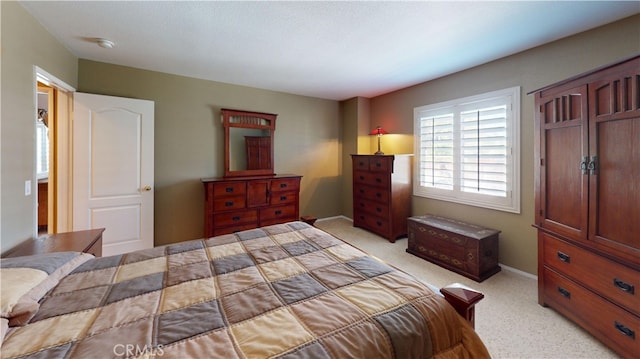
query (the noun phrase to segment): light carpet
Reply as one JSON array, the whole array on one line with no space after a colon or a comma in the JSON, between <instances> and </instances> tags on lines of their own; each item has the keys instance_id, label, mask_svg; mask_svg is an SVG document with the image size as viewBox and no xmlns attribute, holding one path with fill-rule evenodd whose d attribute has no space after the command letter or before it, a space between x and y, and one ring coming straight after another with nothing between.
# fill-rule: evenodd
<instances>
[{"instance_id":1,"label":"light carpet","mask_svg":"<svg viewBox=\"0 0 640 359\"><path fill-rule=\"evenodd\" d=\"M486 297L476 305L476 331L484 342L493 358L619 358L616 354L603 345L588 333L549 308L544 308L537 303L537 281L516 271L505 269L484 281L479 283L438 266L406 252L407 238L402 238L393 243L368 231L353 227L353 222L343 216L317 221L315 226L390 264L438 287L453 283L461 283L482 292Z\"/></svg>"}]
</instances>

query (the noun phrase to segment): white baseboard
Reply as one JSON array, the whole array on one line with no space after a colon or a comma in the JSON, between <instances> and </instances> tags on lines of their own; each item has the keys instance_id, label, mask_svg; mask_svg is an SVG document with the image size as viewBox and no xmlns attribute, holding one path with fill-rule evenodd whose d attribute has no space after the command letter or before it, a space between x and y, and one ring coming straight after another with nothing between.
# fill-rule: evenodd
<instances>
[{"instance_id":1,"label":"white baseboard","mask_svg":"<svg viewBox=\"0 0 640 359\"><path fill-rule=\"evenodd\" d=\"M531 279L538 280L538 276L518 269L499 263L502 269ZM327 217L323 218L319 218L317 221L319 222L336 219L342 219L347 220L351 222L354 220L350 218L343 215L339 215L337 216Z\"/></svg>"},{"instance_id":2,"label":"white baseboard","mask_svg":"<svg viewBox=\"0 0 640 359\"><path fill-rule=\"evenodd\" d=\"M501 268L504 270L515 273L522 276L532 279L536 280L537 282L538 278L537 275L534 275L530 273L523 271L517 269L500 263Z\"/></svg>"},{"instance_id":3,"label":"white baseboard","mask_svg":"<svg viewBox=\"0 0 640 359\"><path fill-rule=\"evenodd\" d=\"M319 222L336 219L343 219L347 220L351 222L353 222L354 221L350 218L343 215L340 215L336 216L322 218L320 218L316 221Z\"/></svg>"}]
</instances>

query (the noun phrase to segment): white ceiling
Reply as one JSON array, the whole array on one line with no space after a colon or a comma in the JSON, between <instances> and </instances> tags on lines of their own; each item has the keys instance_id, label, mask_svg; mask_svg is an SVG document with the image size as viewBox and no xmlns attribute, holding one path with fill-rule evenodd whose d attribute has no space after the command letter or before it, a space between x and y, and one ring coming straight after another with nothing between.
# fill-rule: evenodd
<instances>
[{"instance_id":1,"label":"white ceiling","mask_svg":"<svg viewBox=\"0 0 640 359\"><path fill-rule=\"evenodd\" d=\"M79 58L228 83L328 99L341 100L358 96L371 97L423 82L481 64L639 13L640 1L316 1L255 2L241 1L125 1L21 1L22 5L54 36ZM117 44L112 50L98 47L94 38L107 38Z\"/></svg>"}]
</instances>

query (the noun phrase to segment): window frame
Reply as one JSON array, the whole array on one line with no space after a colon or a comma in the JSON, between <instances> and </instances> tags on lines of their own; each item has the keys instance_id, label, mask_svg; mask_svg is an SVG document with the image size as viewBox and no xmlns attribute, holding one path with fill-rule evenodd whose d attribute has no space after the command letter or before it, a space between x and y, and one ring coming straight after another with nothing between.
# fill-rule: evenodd
<instances>
[{"instance_id":1,"label":"window frame","mask_svg":"<svg viewBox=\"0 0 640 359\"><path fill-rule=\"evenodd\" d=\"M413 194L417 196L491 209L514 213L521 213L520 199L521 195L520 170L520 123L521 119L520 108L520 86L508 88L433 104L416 107L414 109L414 155L415 165L413 187ZM500 100L507 105L506 115L507 143L507 152L506 197L460 191L460 167L462 162L460 151L460 113L476 106L481 109L482 104L495 101ZM453 163L454 180L453 190L423 186L420 182L422 172L421 163L421 120L426 112L430 116L437 116L437 115L453 111L453 135L454 158Z\"/></svg>"}]
</instances>

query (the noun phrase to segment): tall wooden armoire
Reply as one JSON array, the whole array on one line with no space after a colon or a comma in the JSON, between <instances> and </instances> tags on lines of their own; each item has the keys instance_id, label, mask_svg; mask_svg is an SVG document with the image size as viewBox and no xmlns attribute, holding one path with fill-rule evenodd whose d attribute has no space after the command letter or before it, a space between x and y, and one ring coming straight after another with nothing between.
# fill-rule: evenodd
<instances>
[{"instance_id":1,"label":"tall wooden armoire","mask_svg":"<svg viewBox=\"0 0 640 359\"><path fill-rule=\"evenodd\" d=\"M538 260L539 304L553 308L591 333L609 347L625 357L637 356L640 352L640 56L635 56L535 91L536 126L535 151L535 195L536 199L535 226L538 230Z\"/></svg>"}]
</instances>

